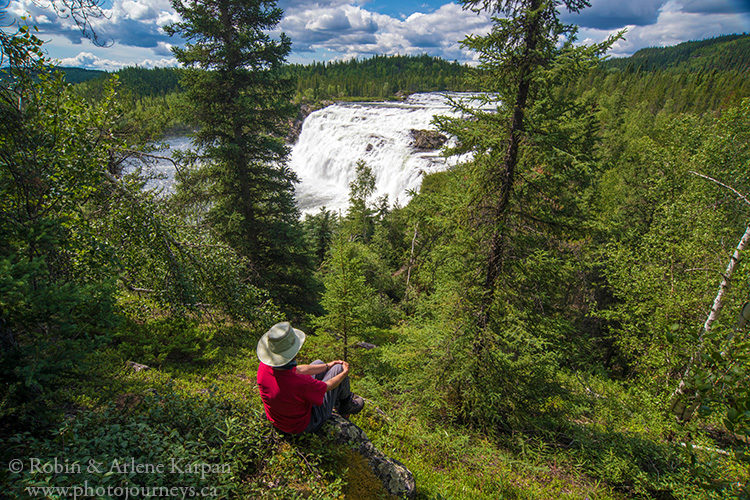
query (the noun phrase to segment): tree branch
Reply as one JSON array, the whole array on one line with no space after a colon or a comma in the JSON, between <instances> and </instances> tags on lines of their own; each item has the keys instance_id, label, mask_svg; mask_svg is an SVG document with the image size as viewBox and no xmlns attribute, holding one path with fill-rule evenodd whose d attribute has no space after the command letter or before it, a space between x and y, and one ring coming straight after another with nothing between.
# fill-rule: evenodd
<instances>
[{"instance_id":1,"label":"tree branch","mask_svg":"<svg viewBox=\"0 0 750 500\"><path fill-rule=\"evenodd\" d=\"M704 174L699 173L694 171L690 171L691 174L698 176L713 182L720 186L721 186L731 191L739 198L747 204L750 205L750 200L744 195L738 191L734 188L724 183Z\"/></svg>"}]
</instances>

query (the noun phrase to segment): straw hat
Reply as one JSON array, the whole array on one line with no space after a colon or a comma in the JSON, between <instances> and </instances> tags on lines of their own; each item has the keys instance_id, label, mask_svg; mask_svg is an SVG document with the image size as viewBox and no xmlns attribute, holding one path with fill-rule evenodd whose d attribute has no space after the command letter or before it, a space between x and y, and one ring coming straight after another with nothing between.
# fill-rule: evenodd
<instances>
[{"instance_id":1,"label":"straw hat","mask_svg":"<svg viewBox=\"0 0 750 500\"><path fill-rule=\"evenodd\" d=\"M305 340L306 334L300 330L292 328L290 322L282 322L276 324L267 331L260 339L257 345L257 355L259 360L266 365L273 367L278 367L283 366L290 362L297 354Z\"/></svg>"}]
</instances>

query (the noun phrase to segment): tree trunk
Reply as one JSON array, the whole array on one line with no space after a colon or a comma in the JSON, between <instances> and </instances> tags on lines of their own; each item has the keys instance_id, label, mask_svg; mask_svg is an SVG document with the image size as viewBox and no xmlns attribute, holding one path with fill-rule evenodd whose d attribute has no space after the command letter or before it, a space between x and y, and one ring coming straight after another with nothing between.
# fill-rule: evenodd
<instances>
[{"instance_id":1,"label":"tree trunk","mask_svg":"<svg viewBox=\"0 0 750 500\"><path fill-rule=\"evenodd\" d=\"M697 348L688 361L687 366L681 378L678 386L673 393L671 410L677 414L681 420L688 421L697 407L697 401L687 407L680 401L680 396L683 395L686 387L686 379L695 364L700 362L701 357L705 341L705 336L709 333L723 306L723 299L730 285L731 278L741 253L747 246L750 241L750 225L748 225L729 262L725 271L716 296L711 309L700 334Z\"/></svg>"},{"instance_id":2,"label":"tree trunk","mask_svg":"<svg viewBox=\"0 0 750 500\"><path fill-rule=\"evenodd\" d=\"M510 124L508 145L499 174L500 178L500 185L499 194L492 213L494 229L490 241L490 248L484 285L486 294L480 317L481 327L485 327L488 321L489 307L494 297L494 285L499 276L503 253L502 234L503 228L500 221L503 217L509 201L513 186L518 157L518 151L521 136L524 130L524 117L530 89L533 66L532 58L537 46L537 39L539 35L539 20L536 14L531 14L525 32L524 62L519 73L519 82ZM528 12L535 12L539 7L539 1L532 1Z\"/></svg>"},{"instance_id":3,"label":"tree trunk","mask_svg":"<svg viewBox=\"0 0 750 500\"><path fill-rule=\"evenodd\" d=\"M750 223L748 225L730 260L725 271L711 309L699 336L697 348L689 360L678 385L672 395L671 411L683 421L689 421L700 401L698 397L690 406L686 406L681 400L680 396L684 394L686 386L686 379L695 364L699 362L704 347L705 335L711 331L712 325L717 318L723 304L723 298L729 287L733 272L741 253L747 246L750 241ZM750 206L750 199L732 187L718 180L695 171L689 173L710 181L731 191L741 200Z\"/></svg>"}]
</instances>

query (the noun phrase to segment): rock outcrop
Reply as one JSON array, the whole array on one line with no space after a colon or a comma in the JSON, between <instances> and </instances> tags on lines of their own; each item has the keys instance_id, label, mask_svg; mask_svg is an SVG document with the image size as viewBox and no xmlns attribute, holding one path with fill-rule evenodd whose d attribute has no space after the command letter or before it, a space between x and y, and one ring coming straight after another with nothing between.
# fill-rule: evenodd
<instances>
[{"instance_id":1,"label":"rock outcrop","mask_svg":"<svg viewBox=\"0 0 750 500\"><path fill-rule=\"evenodd\" d=\"M404 464L387 456L377 449L367 437L363 430L348 420L334 413L321 428L320 432L337 442L351 446L368 461L369 465L375 474L382 482L387 491L391 494L399 497L414 498L416 491L416 485L413 475Z\"/></svg>"},{"instance_id":2,"label":"rock outcrop","mask_svg":"<svg viewBox=\"0 0 750 500\"><path fill-rule=\"evenodd\" d=\"M294 144L299 138L305 119L313 112L335 103L331 101L324 100L315 105L304 103L300 105L297 116L295 119L289 121L289 130L286 139L289 144Z\"/></svg>"},{"instance_id":3,"label":"rock outcrop","mask_svg":"<svg viewBox=\"0 0 750 500\"><path fill-rule=\"evenodd\" d=\"M446 136L434 130L425 130L411 129L410 133L413 139L412 146L419 150L427 151L439 149L447 140Z\"/></svg>"},{"instance_id":4,"label":"rock outcrop","mask_svg":"<svg viewBox=\"0 0 750 500\"><path fill-rule=\"evenodd\" d=\"M309 114L313 112L315 108L308 104L302 104L299 108L297 117L289 122L289 130L286 139L289 144L294 144L297 140L301 131L304 121Z\"/></svg>"}]
</instances>

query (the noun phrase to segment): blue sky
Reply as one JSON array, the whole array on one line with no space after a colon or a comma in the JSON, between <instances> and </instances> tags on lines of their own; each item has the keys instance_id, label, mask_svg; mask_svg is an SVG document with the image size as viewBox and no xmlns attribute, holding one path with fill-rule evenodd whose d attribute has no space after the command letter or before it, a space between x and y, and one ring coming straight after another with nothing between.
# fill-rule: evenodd
<instances>
[{"instance_id":1,"label":"blue sky","mask_svg":"<svg viewBox=\"0 0 750 500\"><path fill-rule=\"evenodd\" d=\"M468 34L486 33L491 25L490 17L465 10L458 4L442 0L279 0L285 14L277 30L290 36L294 46L289 62L325 61L384 54L428 54L465 62L474 61L474 55L462 48L458 42ZM167 36L160 27L177 19L169 0L106 0L104 18L94 20L92 24L100 38L107 42L105 47L96 46L81 35L71 20L57 15L48 0L10 0L5 9L6 20L23 16L39 28L41 38L47 41L47 53L64 65L110 70L135 64L146 67L175 65L170 47L181 42ZM626 56L643 47L663 46L730 33L750 32L750 0L591 0L592 6L577 15L563 14L563 20L580 25L579 40L583 42L598 42L619 29L627 28L626 38L612 47L611 56Z\"/></svg>"}]
</instances>

